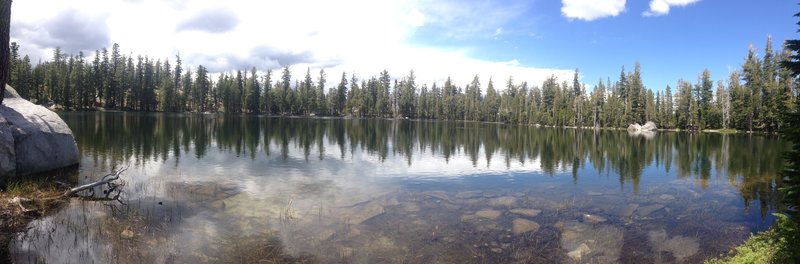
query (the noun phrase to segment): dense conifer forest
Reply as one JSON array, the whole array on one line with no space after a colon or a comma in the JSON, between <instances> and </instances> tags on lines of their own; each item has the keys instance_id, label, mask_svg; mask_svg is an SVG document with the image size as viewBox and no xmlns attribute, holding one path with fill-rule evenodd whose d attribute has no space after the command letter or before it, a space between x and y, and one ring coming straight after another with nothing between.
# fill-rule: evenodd
<instances>
[{"instance_id":1,"label":"dense conifer forest","mask_svg":"<svg viewBox=\"0 0 800 264\"><path fill-rule=\"evenodd\" d=\"M324 70L308 69L303 78L294 78L287 65L282 69L252 69L213 74L201 65L194 69L182 66L181 57L159 59L143 56L124 55L116 43L109 49L97 50L92 58L82 53L66 54L59 48L55 49L51 60L32 64L28 55L20 56L18 44L12 43L10 49L10 84L25 98L41 104L53 104L67 110L113 109L130 111L213 112L308 116L343 116L478 121L585 127L624 127L635 122L653 121L661 128L696 129L714 129L727 128L751 131L778 131L784 123L781 113L795 112L798 87L790 71L779 66L791 53L788 49L774 50L770 36L761 55L751 45L740 69L715 82L708 70L701 72L695 80L677 80L677 86L653 89L644 87L639 63L630 71L623 66L618 77L598 80L593 84L586 84L579 79L580 73L576 68L573 80L560 80L552 76L540 84L517 82L511 77L502 81L476 76L470 83L458 84L448 79L442 83L422 84L417 82L413 69L402 77L394 77L384 70L375 76L349 76L343 72L336 87L326 87L328 76Z\"/></svg>"}]
</instances>

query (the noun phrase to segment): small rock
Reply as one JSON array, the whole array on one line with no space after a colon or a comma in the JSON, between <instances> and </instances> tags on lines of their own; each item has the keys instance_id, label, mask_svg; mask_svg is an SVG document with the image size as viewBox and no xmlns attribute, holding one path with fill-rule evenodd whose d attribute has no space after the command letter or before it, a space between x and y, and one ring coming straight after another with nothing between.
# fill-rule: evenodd
<instances>
[{"instance_id":1,"label":"small rock","mask_svg":"<svg viewBox=\"0 0 800 264\"><path fill-rule=\"evenodd\" d=\"M569 257L575 261L581 261L582 256L580 251L576 250L575 250L567 253L568 257Z\"/></svg>"},{"instance_id":2,"label":"small rock","mask_svg":"<svg viewBox=\"0 0 800 264\"><path fill-rule=\"evenodd\" d=\"M408 212L416 212L420 211L420 208L418 204L409 202L402 205L403 209Z\"/></svg>"},{"instance_id":3,"label":"small rock","mask_svg":"<svg viewBox=\"0 0 800 264\"><path fill-rule=\"evenodd\" d=\"M598 215L588 214L584 214L583 217L584 221L587 222L594 224L601 223L606 221L608 220L604 217Z\"/></svg>"},{"instance_id":4,"label":"small rock","mask_svg":"<svg viewBox=\"0 0 800 264\"><path fill-rule=\"evenodd\" d=\"M622 217L631 217L634 212L638 209L639 205L637 204L629 204L624 208L622 209L621 214Z\"/></svg>"},{"instance_id":5,"label":"small rock","mask_svg":"<svg viewBox=\"0 0 800 264\"><path fill-rule=\"evenodd\" d=\"M652 204L654 205L650 205L638 208L637 215L642 216L647 216L654 212L664 208L664 206L660 204Z\"/></svg>"},{"instance_id":6,"label":"small rock","mask_svg":"<svg viewBox=\"0 0 800 264\"><path fill-rule=\"evenodd\" d=\"M121 237L125 239L129 239L134 237L134 232L131 230L126 228L126 229L121 232Z\"/></svg>"},{"instance_id":7,"label":"small rock","mask_svg":"<svg viewBox=\"0 0 800 264\"><path fill-rule=\"evenodd\" d=\"M421 193L426 196L427 196L441 200L449 201L449 198L445 191L428 191Z\"/></svg>"},{"instance_id":8,"label":"small rock","mask_svg":"<svg viewBox=\"0 0 800 264\"><path fill-rule=\"evenodd\" d=\"M582 243L579 247L574 250L569 252L567 255L571 258L576 261L581 261L583 255L585 255L591 253L591 250L586 243Z\"/></svg>"},{"instance_id":9,"label":"small rock","mask_svg":"<svg viewBox=\"0 0 800 264\"><path fill-rule=\"evenodd\" d=\"M518 209L514 209L510 210L511 213L521 215L530 217L534 217L541 213L543 211L536 209L530 209L516 208Z\"/></svg>"},{"instance_id":10,"label":"small rock","mask_svg":"<svg viewBox=\"0 0 800 264\"><path fill-rule=\"evenodd\" d=\"M502 213L502 212L495 210L487 209L489 210L482 210L475 213L475 215L479 217L486 218L494 220L498 218Z\"/></svg>"},{"instance_id":11,"label":"small rock","mask_svg":"<svg viewBox=\"0 0 800 264\"><path fill-rule=\"evenodd\" d=\"M489 200L489 204L496 207L499 206L511 207L512 206L517 202L517 198L512 196L503 196L501 197L493 198Z\"/></svg>"},{"instance_id":12,"label":"small rock","mask_svg":"<svg viewBox=\"0 0 800 264\"><path fill-rule=\"evenodd\" d=\"M460 199L465 199L482 197L483 196L483 192L481 191L463 191L465 192L460 192L455 195L455 198Z\"/></svg>"},{"instance_id":13,"label":"small rock","mask_svg":"<svg viewBox=\"0 0 800 264\"><path fill-rule=\"evenodd\" d=\"M528 219L517 218L512 221L513 226L512 228L512 232L516 235L528 232L535 232L540 228L539 224L533 221L527 220Z\"/></svg>"},{"instance_id":14,"label":"small rock","mask_svg":"<svg viewBox=\"0 0 800 264\"><path fill-rule=\"evenodd\" d=\"M491 251L495 253L502 253L502 249L500 248L491 248Z\"/></svg>"},{"instance_id":15,"label":"small rock","mask_svg":"<svg viewBox=\"0 0 800 264\"><path fill-rule=\"evenodd\" d=\"M322 241L330 239L335 233L335 231L330 229L326 229L326 230L321 231L318 235L319 240Z\"/></svg>"},{"instance_id":16,"label":"small rock","mask_svg":"<svg viewBox=\"0 0 800 264\"><path fill-rule=\"evenodd\" d=\"M675 196L667 194L663 194L657 197L659 198L659 199L663 201L675 200Z\"/></svg>"}]
</instances>

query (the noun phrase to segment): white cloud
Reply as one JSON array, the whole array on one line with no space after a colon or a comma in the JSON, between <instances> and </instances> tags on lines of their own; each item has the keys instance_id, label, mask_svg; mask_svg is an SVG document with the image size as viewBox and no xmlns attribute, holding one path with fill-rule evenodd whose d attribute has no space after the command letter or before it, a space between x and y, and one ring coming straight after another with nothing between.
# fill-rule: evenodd
<instances>
[{"instance_id":1,"label":"white cloud","mask_svg":"<svg viewBox=\"0 0 800 264\"><path fill-rule=\"evenodd\" d=\"M651 8L647 11L643 12L643 16L656 16L665 15L669 13L671 7L674 6L683 7L693 3L699 2L701 0L651 0L649 6Z\"/></svg>"},{"instance_id":2,"label":"white cloud","mask_svg":"<svg viewBox=\"0 0 800 264\"><path fill-rule=\"evenodd\" d=\"M375 1L367 0L317 1L312 0L268 1L229 0L224 3L214 0L179 1L137 0L28 0L15 2L12 9L12 40L20 44L24 52L30 53L34 62L37 58L50 59L53 47L37 41L32 35L13 29L22 25L43 27L57 15L81 5L81 17L95 17L94 23L103 24L108 29L107 38L97 38L99 42L82 45L89 56L93 50L119 43L124 54L147 55L154 58L174 60L174 56L180 53L184 66L194 68L201 64L214 71L246 70L252 67L262 70L292 64L293 78L302 78L307 68L315 72L324 67L330 82L338 82L340 72L354 73L360 78L368 78L385 69L394 77L399 78L414 70L420 84L443 80L450 76L460 85L468 83L475 74L480 74L485 85L491 75L496 80L502 80L513 74L515 80L537 85L548 76L555 75L561 78L571 78L571 70L549 69L474 58L468 52L471 47L455 47L443 48L415 45L408 42L419 29L430 27L443 34L454 37L466 34L489 36L496 32L505 33L504 24L521 15L525 8L522 4L495 4L484 2L468 5L457 1L403 0ZM210 10L222 10L219 20L229 23L223 26L190 23Z\"/></svg>"},{"instance_id":3,"label":"white cloud","mask_svg":"<svg viewBox=\"0 0 800 264\"><path fill-rule=\"evenodd\" d=\"M600 18L617 16L625 10L626 0L562 0L562 6L561 11L562 15L568 18L590 21Z\"/></svg>"}]
</instances>

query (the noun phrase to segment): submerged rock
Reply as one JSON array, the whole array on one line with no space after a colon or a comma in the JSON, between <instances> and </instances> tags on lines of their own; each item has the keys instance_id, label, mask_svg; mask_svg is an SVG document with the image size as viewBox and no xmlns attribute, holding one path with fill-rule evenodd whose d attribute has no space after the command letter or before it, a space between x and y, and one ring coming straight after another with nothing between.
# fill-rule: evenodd
<instances>
[{"instance_id":1,"label":"submerged rock","mask_svg":"<svg viewBox=\"0 0 800 264\"><path fill-rule=\"evenodd\" d=\"M9 94L0 106L0 154L4 157L0 159L0 175L8 175L14 172L18 175L32 174L66 167L78 164L79 160L78 148L71 130L61 118L55 113L42 106L36 105L24 99ZM10 170L9 159L14 158L14 170ZM13 141L9 141L9 131ZM7 85L6 89L14 90ZM13 149L13 153L9 150Z\"/></svg>"},{"instance_id":2,"label":"submerged rock","mask_svg":"<svg viewBox=\"0 0 800 264\"><path fill-rule=\"evenodd\" d=\"M584 243L582 243L579 247L574 250L567 253L568 257L569 257L575 261L580 261L582 260L582 256L591 253L591 248L590 250L589 246Z\"/></svg>"},{"instance_id":3,"label":"submerged rock","mask_svg":"<svg viewBox=\"0 0 800 264\"><path fill-rule=\"evenodd\" d=\"M623 233L621 229L610 225L590 225L574 221L556 223L556 227L562 230L560 242L562 247L567 253L570 258L577 261L592 263L617 263L620 256L623 243Z\"/></svg>"},{"instance_id":4,"label":"submerged rock","mask_svg":"<svg viewBox=\"0 0 800 264\"><path fill-rule=\"evenodd\" d=\"M510 207L514 205L517 201L518 200L516 197L510 196L504 196L500 197L489 199L489 203L491 206L498 207L502 206L506 207Z\"/></svg>"},{"instance_id":5,"label":"submerged rock","mask_svg":"<svg viewBox=\"0 0 800 264\"><path fill-rule=\"evenodd\" d=\"M658 204L655 204L651 205L645 206L638 208L637 215L642 216L642 217L650 215L650 214L663 208L664 208L664 205Z\"/></svg>"},{"instance_id":6,"label":"submerged rock","mask_svg":"<svg viewBox=\"0 0 800 264\"><path fill-rule=\"evenodd\" d=\"M620 212L620 216L625 217L631 217L636 210L639 206L639 204L631 203L633 204L629 204L623 208L622 209Z\"/></svg>"},{"instance_id":7,"label":"submerged rock","mask_svg":"<svg viewBox=\"0 0 800 264\"><path fill-rule=\"evenodd\" d=\"M696 254L699 250L699 244L696 239L682 236L675 236L671 238L667 235L666 231L662 229L663 230L652 231L648 232L648 240L655 252L667 252L671 253L678 263L683 262L683 260ZM659 254L655 255L659 257Z\"/></svg>"},{"instance_id":8,"label":"submerged rock","mask_svg":"<svg viewBox=\"0 0 800 264\"><path fill-rule=\"evenodd\" d=\"M455 198L460 199L466 199L482 197L483 196L483 192L481 191L463 191L465 192L460 192L455 195Z\"/></svg>"},{"instance_id":9,"label":"submerged rock","mask_svg":"<svg viewBox=\"0 0 800 264\"><path fill-rule=\"evenodd\" d=\"M527 220L528 219L517 218L512 221L512 232L516 235L517 235L528 232L536 232L540 228L539 224L533 221Z\"/></svg>"},{"instance_id":10,"label":"submerged rock","mask_svg":"<svg viewBox=\"0 0 800 264\"><path fill-rule=\"evenodd\" d=\"M511 213L524 216L533 217L534 217L540 214L543 211L536 209L532 209L516 208L518 209L514 209L510 210L510 214Z\"/></svg>"},{"instance_id":11,"label":"submerged rock","mask_svg":"<svg viewBox=\"0 0 800 264\"><path fill-rule=\"evenodd\" d=\"M384 213L384 207L376 203L368 203L368 204L361 206L356 207L349 211L345 213L345 219L348 219L352 223L356 224L360 224L367 220Z\"/></svg>"},{"instance_id":12,"label":"submerged rock","mask_svg":"<svg viewBox=\"0 0 800 264\"><path fill-rule=\"evenodd\" d=\"M498 218L499 218L502 213L501 211L488 209L486 210L477 211L475 214L476 216L480 217L494 220Z\"/></svg>"},{"instance_id":13,"label":"submerged rock","mask_svg":"<svg viewBox=\"0 0 800 264\"><path fill-rule=\"evenodd\" d=\"M584 214L583 216L583 220L590 223L595 224L605 222L608 220L606 218L598 215L588 214Z\"/></svg>"}]
</instances>

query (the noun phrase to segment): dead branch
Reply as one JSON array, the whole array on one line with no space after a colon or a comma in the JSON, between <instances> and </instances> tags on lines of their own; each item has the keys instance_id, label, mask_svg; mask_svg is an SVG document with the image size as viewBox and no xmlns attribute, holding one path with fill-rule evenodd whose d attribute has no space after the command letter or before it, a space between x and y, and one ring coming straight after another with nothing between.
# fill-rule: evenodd
<instances>
[{"instance_id":1,"label":"dead branch","mask_svg":"<svg viewBox=\"0 0 800 264\"><path fill-rule=\"evenodd\" d=\"M80 192L85 190L89 190L93 194L94 187L105 185L109 188L104 192L107 199L111 193L120 185L113 182L118 179L119 179L121 174L129 168L127 167L123 168L116 172L105 175L104 177L97 181L79 186L70 189L63 194L62 197L69 197L76 196ZM118 196L114 198L118 198Z\"/></svg>"}]
</instances>

